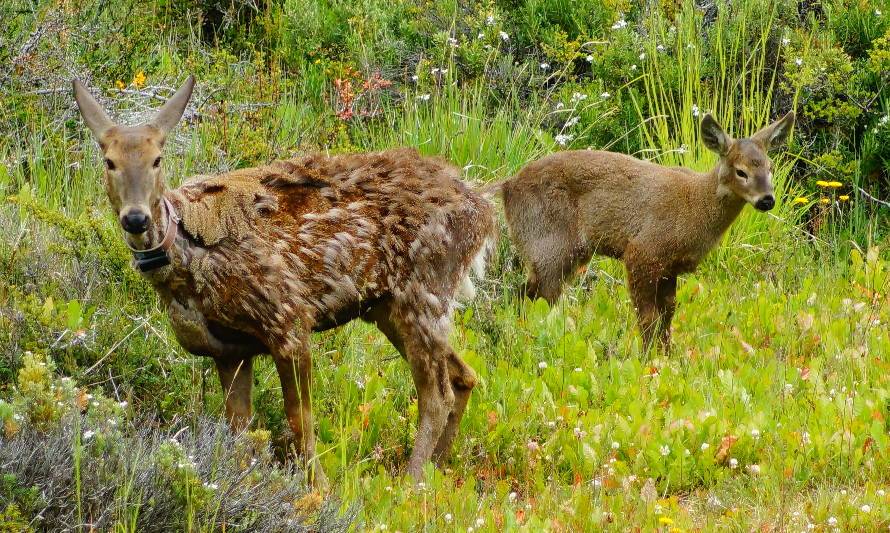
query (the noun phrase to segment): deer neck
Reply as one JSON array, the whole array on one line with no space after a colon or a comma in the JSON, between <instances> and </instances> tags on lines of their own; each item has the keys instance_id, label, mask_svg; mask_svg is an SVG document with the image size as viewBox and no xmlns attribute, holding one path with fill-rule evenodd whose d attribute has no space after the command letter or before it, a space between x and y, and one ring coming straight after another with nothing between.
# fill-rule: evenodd
<instances>
[{"instance_id":1,"label":"deer neck","mask_svg":"<svg viewBox=\"0 0 890 533\"><path fill-rule=\"evenodd\" d=\"M704 205L710 206L706 211L706 222L712 233L714 239L719 238L736 219L745 205L745 201L737 195L723 183L720 177L724 169L724 165L721 161L712 171L705 175L704 184L704 191L706 198Z\"/></svg>"}]
</instances>

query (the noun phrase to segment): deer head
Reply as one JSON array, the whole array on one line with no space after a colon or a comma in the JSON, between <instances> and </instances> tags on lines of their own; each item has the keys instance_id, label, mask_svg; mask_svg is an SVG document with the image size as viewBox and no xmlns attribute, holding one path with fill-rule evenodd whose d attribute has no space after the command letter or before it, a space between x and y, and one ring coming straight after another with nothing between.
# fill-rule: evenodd
<instances>
[{"instance_id":1,"label":"deer head","mask_svg":"<svg viewBox=\"0 0 890 533\"><path fill-rule=\"evenodd\" d=\"M774 190L772 180L772 163L767 154L772 149L785 142L795 121L794 112L789 112L784 117L765 127L750 137L736 140L730 137L710 114L705 115L701 124L701 135L705 146L720 156L718 167L718 182L720 187L751 204L760 211L767 211L773 208L775 204Z\"/></svg>"},{"instance_id":2,"label":"deer head","mask_svg":"<svg viewBox=\"0 0 890 533\"><path fill-rule=\"evenodd\" d=\"M103 153L105 166L105 187L111 204L117 215L123 230L134 235L140 235L146 232L151 225L153 216L158 216L162 195L166 187L161 171L161 154L167 135L181 118L194 86L194 76L189 76L185 83L160 109L150 122L136 126L116 125L80 81L73 80L74 96L85 123L92 132Z\"/></svg>"}]
</instances>

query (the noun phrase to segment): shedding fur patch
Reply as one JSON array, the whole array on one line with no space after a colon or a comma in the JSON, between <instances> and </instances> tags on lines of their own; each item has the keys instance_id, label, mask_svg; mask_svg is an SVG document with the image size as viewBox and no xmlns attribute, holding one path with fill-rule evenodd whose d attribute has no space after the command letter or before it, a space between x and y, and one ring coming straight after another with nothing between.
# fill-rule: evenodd
<instances>
[{"instance_id":1,"label":"shedding fur patch","mask_svg":"<svg viewBox=\"0 0 890 533\"><path fill-rule=\"evenodd\" d=\"M172 196L176 199L183 226L188 233L207 246L212 246L227 238L231 238L238 241L255 232L258 220L263 216L276 211L278 207L275 195L269 193L262 182L249 174L235 172L230 174L206 178L202 180L192 180L173 192Z\"/></svg>"}]
</instances>

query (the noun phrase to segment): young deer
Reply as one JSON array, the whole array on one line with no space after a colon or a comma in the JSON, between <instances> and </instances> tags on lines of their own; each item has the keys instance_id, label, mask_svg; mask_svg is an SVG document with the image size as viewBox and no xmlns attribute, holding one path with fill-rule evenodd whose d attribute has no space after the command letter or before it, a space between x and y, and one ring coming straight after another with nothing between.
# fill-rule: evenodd
<instances>
[{"instance_id":1,"label":"young deer","mask_svg":"<svg viewBox=\"0 0 890 533\"><path fill-rule=\"evenodd\" d=\"M299 451L310 463L317 483L325 483L323 471L317 466L310 398L310 332L327 330L359 317L376 325L409 363L418 394L419 423L407 471L417 479L430 458L440 463L449 451L476 379L473 371L449 345L450 318L458 291L473 292L467 277L472 266L481 268L482 255L494 233L493 206L459 180L459 170L438 159L421 157L415 150L403 149L378 153L331 156L314 155L192 180L170 191L161 173L161 156L166 136L182 116L195 82L191 76L149 123L133 127L116 125L79 81L74 81L74 95L84 120L104 152L106 191L138 266L166 306L173 331L183 347L191 353L214 358L224 393L227 418L236 430L248 426L251 417L252 357L270 352L280 377L287 417Z\"/></svg>"},{"instance_id":2,"label":"young deer","mask_svg":"<svg viewBox=\"0 0 890 533\"><path fill-rule=\"evenodd\" d=\"M742 210L746 202L765 212L774 206L771 162L766 153L786 140L794 122L793 112L748 138L733 140L709 114L701 122L701 135L705 146L719 155L717 166L706 175L677 167L668 168L625 155L601 151L568 151L549 155L524 167L517 175L487 189L502 194L506 219L513 239L530 272L526 288L529 298L543 297L552 304L559 298L564 281L595 253L622 260L626 266L628 286L647 347L656 335L665 350L670 345L670 324L674 313L677 274L692 272Z\"/></svg>"}]
</instances>

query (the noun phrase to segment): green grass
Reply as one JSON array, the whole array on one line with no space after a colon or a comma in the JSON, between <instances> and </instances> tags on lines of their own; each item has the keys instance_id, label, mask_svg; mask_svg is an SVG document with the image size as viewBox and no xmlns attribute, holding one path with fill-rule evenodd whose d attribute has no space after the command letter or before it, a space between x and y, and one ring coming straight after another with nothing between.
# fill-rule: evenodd
<instances>
[{"instance_id":1,"label":"green grass","mask_svg":"<svg viewBox=\"0 0 890 533\"><path fill-rule=\"evenodd\" d=\"M11 91L0 93L0 123L11 134L0 138L0 431L60 392L27 392L28 372L20 374L26 351L45 354L81 387L129 404L105 417L136 433L135 420L150 420L153 430L169 432L223 416L221 392L210 360L194 358L179 348L150 288L126 265L130 258L108 211L97 148L74 112L64 65L92 74L114 113L131 118L157 102L113 88L119 78L129 91L177 85L187 71L197 73L201 120L182 124L166 149L164 167L172 185L195 173L211 173L313 150L338 152L412 146L462 167L473 184L513 176L524 164L559 149L606 148L705 171L716 162L698 141L698 120L711 109L731 134L748 134L792 108L802 117L789 148L775 156L778 205L772 213L747 209L696 273L681 279L674 325L674 347L669 355L644 352L636 328L620 262L595 257L554 308L519 298L523 275L505 233L477 298L456 314L453 344L479 376L449 464L442 471L430 468L421 487L400 475L410 453L418 409L408 368L377 330L359 321L314 337L314 391L320 461L332 480L331 495L347 517L350 509L359 508L355 529L389 531L874 531L890 527L890 249L885 211L847 188L833 194L814 187L815 178L833 177L869 190L887 190L858 162L879 161L887 127L877 125L888 98L860 117L855 141L832 129L814 128L814 116L824 103L812 95L825 89L793 82L788 54L818 65L825 41L863 57L887 27L869 11L838 1L825 3L828 19L824 27L789 21L791 4L748 0L712 16L687 6L643 17L633 6L599 2L588 14L569 1L529 1L514 13L499 2L465 8L449 2L400 3L390 11L378 2L274 2L243 27L227 28L228 41L204 42L175 4L134 7L132 21L110 31L119 13L111 9L94 21L90 9L68 13L67 25L93 20L106 46L97 47L75 32L68 41L43 43ZM163 479L178 493L181 528L211 531L227 508L203 489L218 472L169 470L180 450L141 446L131 464L156 464ZM255 363L255 423L265 460L283 452L287 433L275 365L266 358ZM83 526L95 491L95 450L77 433L71 445L75 514L86 513L71 527ZM120 531L137 530L151 503L136 481L136 470L121 467L114 522ZM355 108L374 116L339 119L343 98L334 79L351 79L357 88L379 67L395 85L389 90L363 92ZM0 496L0 527L34 510L28 486ZM51 15L39 7L32 21L23 6L7 33L24 41L23 29ZM853 202L821 205L821 196L852 192ZM319 505L314 495L290 503L295 511ZM831 145L843 156L827 157L813 147ZM148 88L134 86L131 78L142 69ZM33 86L65 90L38 95ZM612 28L621 13L632 23ZM293 21L312 23L305 33Z\"/></svg>"}]
</instances>

